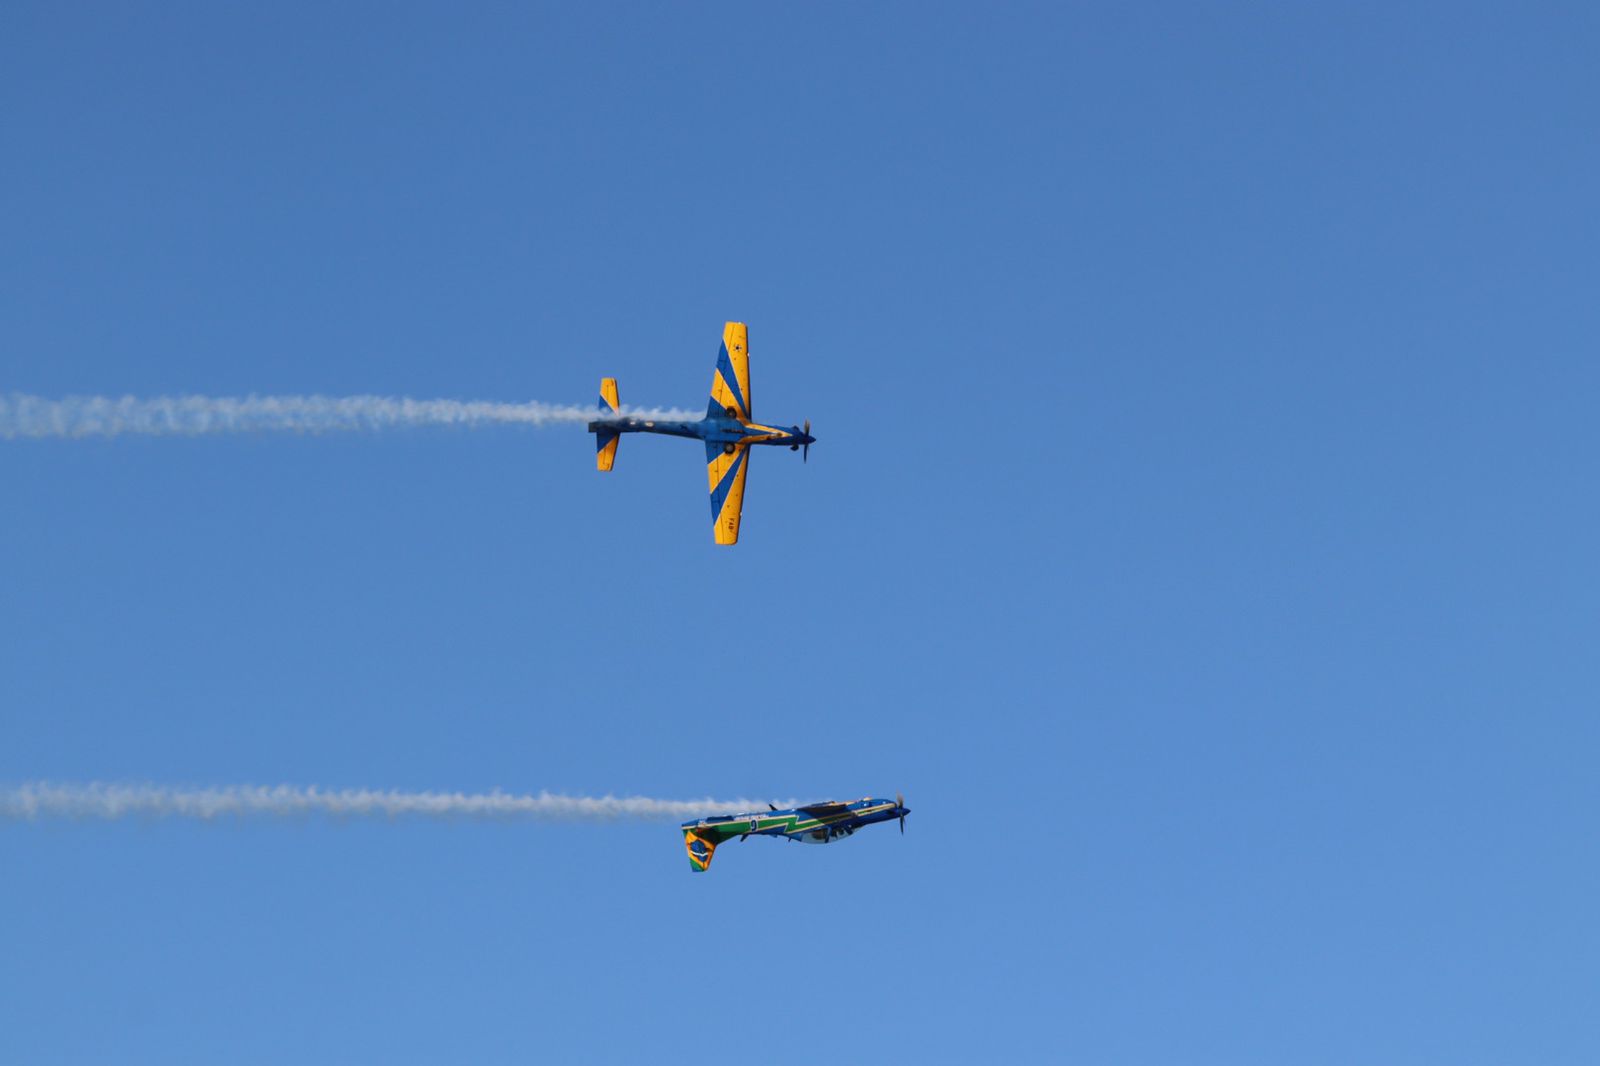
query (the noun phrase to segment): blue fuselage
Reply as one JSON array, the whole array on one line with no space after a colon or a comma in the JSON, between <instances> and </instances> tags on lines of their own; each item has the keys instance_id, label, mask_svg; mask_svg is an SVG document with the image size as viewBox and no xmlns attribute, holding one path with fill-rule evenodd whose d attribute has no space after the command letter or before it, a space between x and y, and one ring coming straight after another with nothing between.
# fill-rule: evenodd
<instances>
[{"instance_id":1,"label":"blue fuselage","mask_svg":"<svg viewBox=\"0 0 1600 1066\"><path fill-rule=\"evenodd\" d=\"M743 422L734 417L709 415L698 421L661 421L630 417L605 418L589 423L588 430L594 433L650 433L700 439L710 444L735 445L765 444L797 448L815 441L798 426L780 427Z\"/></svg>"}]
</instances>

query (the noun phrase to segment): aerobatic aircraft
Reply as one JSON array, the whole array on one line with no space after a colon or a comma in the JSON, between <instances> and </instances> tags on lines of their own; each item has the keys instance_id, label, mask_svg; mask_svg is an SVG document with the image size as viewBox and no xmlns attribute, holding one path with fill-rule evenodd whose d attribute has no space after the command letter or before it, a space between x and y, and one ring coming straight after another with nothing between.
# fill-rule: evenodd
<instances>
[{"instance_id":1,"label":"aerobatic aircraft","mask_svg":"<svg viewBox=\"0 0 1600 1066\"><path fill-rule=\"evenodd\" d=\"M902 835L909 808L904 806L903 796L897 795L893 801L881 798L865 798L851 802L827 801L791 809L779 809L769 803L770 811L714 817L682 823L685 845L692 868L697 872L707 871L718 844L736 837L741 841L750 836L777 837L799 842L823 844L850 836L861 827L898 818Z\"/></svg>"},{"instance_id":2,"label":"aerobatic aircraft","mask_svg":"<svg viewBox=\"0 0 1600 1066\"><path fill-rule=\"evenodd\" d=\"M652 433L702 439L705 446L715 543L731 545L737 543L751 445L775 445L801 451L804 462L815 439L810 433L810 422L786 428L752 422L747 328L744 323L727 322L714 374L707 415L699 421L658 421L622 416L616 378L602 378L599 402L600 418L588 424L588 430L596 435L597 469L607 472L613 468L620 436L625 433Z\"/></svg>"}]
</instances>

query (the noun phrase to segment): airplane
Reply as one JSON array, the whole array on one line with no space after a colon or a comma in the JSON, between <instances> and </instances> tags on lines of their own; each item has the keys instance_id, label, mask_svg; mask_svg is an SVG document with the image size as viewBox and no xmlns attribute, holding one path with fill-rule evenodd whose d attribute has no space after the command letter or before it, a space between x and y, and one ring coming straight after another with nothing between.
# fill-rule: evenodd
<instances>
[{"instance_id":1,"label":"airplane","mask_svg":"<svg viewBox=\"0 0 1600 1066\"><path fill-rule=\"evenodd\" d=\"M751 835L783 838L792 841L823 844L850 836L861 827L898 818L902 835L909 808L904 806L903 796L897 794L893 801L881 798L865 798L851 802L829 801L781 810L769 803L770 811L713 817L682 823L685 844L692 869L697 872L707 871L719 844L736 837L741 841Z\"/></svg>"},{"instance_id":2,"label":"airplane","mask_svg":"<svg viewBox=\"0 0 1600 1066\"><path fill-rule=\"evenodd\" d=\"M809 445L815 442L808 419L803 426L779 427L752 422L747 327L743 323L727 322L711 386L707 416L699 421L655 421L621 415L617 379L602 378L599 400L600 418L587 424L588 431L596 435L597 469L603 472L612 470L621 433L653 433L701 439L705 444L714 538L719 546L737 543L751 445L788 446L791 451L802 450L802 461L808 460Z\"/></svg>"}]
</instances>

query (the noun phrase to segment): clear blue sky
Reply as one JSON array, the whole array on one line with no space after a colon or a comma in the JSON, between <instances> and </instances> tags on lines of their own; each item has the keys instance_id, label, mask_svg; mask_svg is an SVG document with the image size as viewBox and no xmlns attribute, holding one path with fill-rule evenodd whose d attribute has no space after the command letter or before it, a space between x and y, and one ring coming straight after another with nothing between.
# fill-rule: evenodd
<instances>
[{"instance_id":1,"label":"clear blue sky","mask_svg":"<svg viewBox=\"0 0 1600 1066\"><path fill-rule=\"evenodd\" d=\"M1600 21L1590 5L547 5L7 4L0 17L0 390L37 394L345 393L589 403L604 373L635 403L701 405L724 319L750 323L757 415L816 424L810 465L779 451L754 457L741 546L713 547L698 444L629 438L607 477L578 429L0 443L0 778L839 797L906 792L911 819L828 848L729 844L707 876L690 873L675 827L376 822L0 825L0 1061L20 1063L460 1063L581 1062L1590 1063L1600 1058L1597 662Z\"/></svg>"}]
</instances>

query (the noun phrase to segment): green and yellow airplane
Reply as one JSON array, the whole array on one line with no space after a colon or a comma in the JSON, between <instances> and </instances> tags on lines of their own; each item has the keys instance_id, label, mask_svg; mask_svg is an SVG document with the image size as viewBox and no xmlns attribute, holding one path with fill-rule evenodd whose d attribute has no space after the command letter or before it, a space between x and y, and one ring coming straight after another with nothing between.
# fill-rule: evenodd
<instances>
[{"instance_id":1,"label":"green and yellow airplane","mask_svg":"<svg viewBox=\"0 0 1600 1066\"><path fill-rule=\"evenodd\" d=\"M715 543L730 545L737 543L751 445L784 446L801 451L804 462L815 439L810 433L810 422L786 428L752 422L747 326L743 323L727 322L711 387L707 416L699 421L659 421L622 415L616 378L602 378L599 401L600 417L586 428L596 435L597 467L602 472L612 470L621 433L652 433L701 439L705 445Z\"/></svg>"},{"instance_id":2,"label":"green and yellow airplane","mask_svg":"<svg viewBox=\"0 0 1600 1066\"><path fill-rule=\"evenodd\" d=\"M682 823L685 844L692 870L706 872L719 844L735 837L742 841L749 836L777 837L799 842L823 844L847 837L863 826L898 819L903 835L906 817L910 812L898 794L893 801L881 798L865 798L851 802L827 801L789 809L779 809L769 803L770 811L713 817Z\"/></svg>"}]
</instances>

